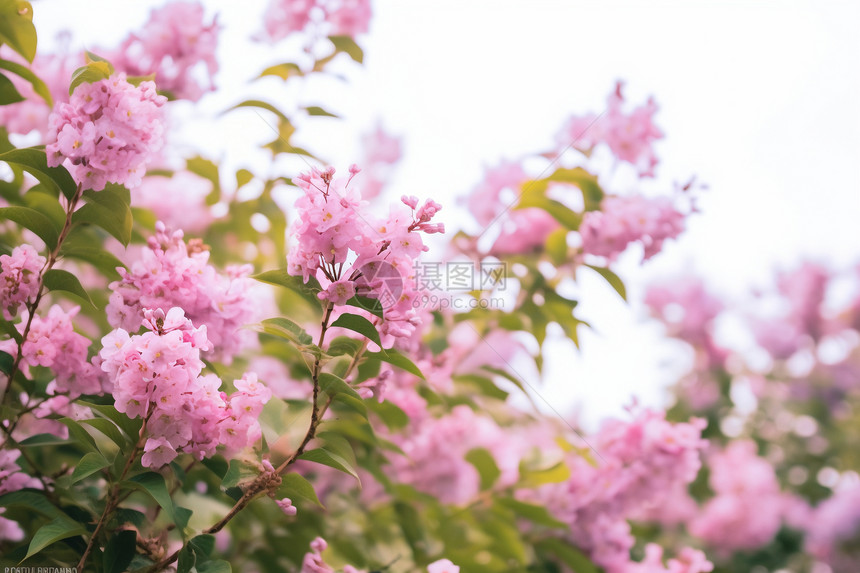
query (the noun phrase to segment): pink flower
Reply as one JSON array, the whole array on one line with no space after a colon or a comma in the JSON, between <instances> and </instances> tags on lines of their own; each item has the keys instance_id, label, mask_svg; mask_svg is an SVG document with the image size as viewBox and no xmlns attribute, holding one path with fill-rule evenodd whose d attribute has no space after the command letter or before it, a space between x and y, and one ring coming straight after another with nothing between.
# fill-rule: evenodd
<instances>
[{"instance_id":1,"label":"pink flower","mask_svg":"<svg viewBox=\"0 0 860 573\"><path fill-rule=\"evenodd\" d=\"M108 58L117 69L131 76L146 76L154 74L158 88L176 98L196 101L208 91L214 91L214 77L218 69L216 55L219 27L215 21L205 24L205 9L199 2L175 1L151 11L149 20L140 32L131 34L112 55Z\"/></svg>"},{"instance_id":2,"label":"pink flower","mask_svg":"<svg viewBox=\"0 0 860 573\"><path fill-rule=\"evenodd\" d=\"M213 374L202 375L204 364L200 358L201 350L209 347L205 325L196 329L180 308L173 307L168 311L145 309L143 325L150 330L139 335L130 336L126 331L119 329L102 338L103 348L99 355L102 369L113 383L113 394L117 410L131 417L149 418L147 429L149 437L142 463L150 467L159 467L182 453L189 453L200 459L213 455L220 446L230 455L258 441L261 433L258 418L264 404L271 396L271 390L258 382L255 374L247 373L239 380L234 381L236 392L229 396L219 391L221 381Z\"/></svg>"},{"instance_id":3,"label":"pink flower","mask_svg":"<svg viewBox=\"0 0 860 573\"><path fill-rule=\"evenodd\" d=\"M443 232L444 226L431 222L442 206L429 200L421 206L407 198L406 208L393 204L386 219L378 219L371 214L356 187L350 185L355 168L348 179L334 177L334 168L323 171L315 169L296 178L293 182L305 193L295 202L300 217L292 226L292 243L287 259L289 274L303 276L306 283L313 275L326 289L318 295L321 300L331 300L336 304L342 304L357 294L377 300L384 313L380 329L382 335L399 338L408 338L420 322L416 301L420 292L413 273L418 256L429 248L423 244L421 233Z\"/></svg>"},{"instance_id":4,"label":"pink flower","mask_svg":"<svg viewBox=\"0 0 860 573\"><path fill-rule=\"evenodd\" d=\"M190 172L180 171L171 177L155 176L148 176L143 179L140 185L131 190L132 205L150 209L168 228L181 228L188 233L202 232L213 220L213 215L204 201L212 189L212 182Z\"/></svg>"},{"instance_id":5,"label":"pink flower","mask_svg":"<svg viewBox=\"0 0 860 573\"><path fill-rule=\"evenodd\" d=\"M82 83L75 90L68 103L57 104L50 120L56 140L46 147L49 166L57 166L65 162L76 181L87 189L102 190L108 182L133 187L139 184L147 164L161 147L164 128L162 108L167 99L156 94L154 82L145 81L136 87L127 82L124 73L93 83Z\"/></svg>"},{"instance_id":6,"label":"pink flower","mask_svg":"<svg viewBox=\"0 0 860 573\"><path fill-rule=\"evenodd\" d=\"M162 436L158 438L151 438L147 440L141 462L144 466L152 468L159 468L171 462L177 455L170 442Z\"/></svg>"},{"instance_id":7,"label":"pink flower","mask_svg":"<svg viewBox=\"0 0 860 573\"><path fill-rule=\"evenodd\" d=\"M164 224L159 222L156 226L156 235L150 238L138 261L131 265L130 271L119 269L121 279L110 284L113 291L106 310L111 326L135 332L142 324L144 308L159 309L181 308L186 316L197 325L205 326L207 340L213 344L202 349L210 357L229 363L235 355L252 342L252 334L241 327L254 320L258 305L254 303L255 283L249 277L252 266L229 267L224 275L208 264L209 252L200 241L184 242L182 231L169 232Z\"/></svg>"},{"instance_id":8,"label":"pink flower","mask_svg":"<svg viewBox=\"0 0 860 573\"><path fill-rule=\"evenodd\" d=\"M427 572L430 573L459 573L460 569L459 566L454 565L450 560L446 559L440 559L428 565Z\"/></svg>"},{"instance_id":9,"label":"pink flower","mask_svg":"<svg viewBox=\"0 0 860 573\"><path fill-rule=\"evenodd\" d=\"M6 320L11 320L17 313L18 308L21 304L26 303L37 294L41 286L40 275L42 269L45 265L46 259L38 254L34 248L27 244L15 247L11 255L0 255L0 307Z\"/></svg>"},{"instance_id":10,"label":"pink flower","mask_svg":"<svg viewBox=\"0 0 860 573\"><path fill-rule=\"evenodd\" d=\"M757 456L755 443L751 441L732 441L724 451L712 456L709 463L711 472L709 482L716 495L705 504L704 508L689 525L690 532L703 539L710 545L725 553L740 550L749 550L764 546L775 536L781 525L787 499L781 492L773 467L764 459Z\"/></svg>"},{"instance_id":11,"label":"pink flower","mask_svg":"<svg viewBox=\"0 0 860 573\"><path fill-rule=\"evenodd\" d=\"M606 144L617 158L634 166L642 177L653 177L655 168L658 162L653 146L655 141L661 139L663 135L653 122L653 117L657 110L657 106L652 99L628 114L623 111L624 99L621 92L623 84L618 81L615 91L607 98L607 110L599 116L592 114L571 118L557 137L558 147L562 150L572 147L587 152L599 144Z\"/></svg>"},{"instance_id":12,"label":"pink flower","mask_svg":"<svg viewBox=\"0 0 860 573\"><path fill-rule=\"evenodd\" d=\"M32 84L14 74L7 75L25 100L17 103L0 106L0 122L10 133L25 134L35 131L39 132L41 142L47 143L50 131L49 120L52 110L46 101L33 90ZM75 69L84 64L83 53L73 53L65 48L58 54L37 54L32 64L28 64L7 46L3 46L0 50L3 58L20 64L27 65L34 74L45 82L55 105L69 100L69 81Z\"/></svg>"},{"instance_id":13,"label":"pink flower","mask_svg":"<svg viewBox=\"0 0 860 573\"><path fill-rule=\"evenodd\" d=\"M367 32L372 13L370 0L271 0L264 15L266 40L276 42L296 33L312 30L320 35L329 36L348 36L353 37Z\"/></svg>"},{"instance_id":14,"label":"pink flower","mask_svg":"<svg viewBox=\"0 0 860 573\"><path fill-rule=\"evenodd\" d=\"M660 251L664 242L668 239L676 238L684 229L685 214L676 209L671 199L663 197L651 199L640 196L630 197L607 197L602 202L600 211L587 211L578 230L582 239L582 249L584 253L602 257L612 261L633 242L641 242L644 247L644 260L649 259Z\"/></svg>"},{"instance_id":15,"label":"pink flower","mask_svg":"<svg viewBox=\"0 0 860 573\"><path fill-rule=\"evenodd\" d=\"M318 297L322 300L328 300L331 304L338 305L342 305L355 296L355 282L346 280L339 280L330 284L325 291L319 293Z\"/></svg>"},{"instance_id":16,"label":"pink flower","mask_svg":"<svg viewBox=\"0 0 860 573\"><path fill-rule=\"evenodd\" d=\"M73 330L72 318L80 311L78 306L67 312L57 304L50 308L46 317L34 316L27 337L22 346L22 362L28 366L42 366L52 369L56 378L50 388L51 392L64 392L75 398L83 394L100 394L103 390L103 378L96 367L88 361L88 349L91 341ZM17 350L15 341L10 339L0 343L0 349L15 356ZM28 317L25 314L22 321L15 326L23 334Z\"/></svg>"},{"instance_id":17,"label":"pink flower","mask_svg":"<svg viewBox=\"0 0 860 573\"><path fill-rule=\"evenodd\" d=\"M297 513L297 507L293 506L291 500L288 498L282 498L284 499L276 500L276 503L283 512L288 516L295 516Z\"/></svg>"}]
</instances>

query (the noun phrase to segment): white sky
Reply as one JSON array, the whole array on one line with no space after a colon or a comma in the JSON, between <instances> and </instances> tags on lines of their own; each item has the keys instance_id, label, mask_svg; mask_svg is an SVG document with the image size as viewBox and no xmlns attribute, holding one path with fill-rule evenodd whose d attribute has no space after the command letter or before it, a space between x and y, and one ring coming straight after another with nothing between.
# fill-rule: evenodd
<instances>
[{"instance_id":1,"label":"white sky","mask_svg":"<svg viewBox=\"0 0 860 573\"><path fill-rule=\"evenodd\" d=\"M765 284L775 268L789 266L803 257L817 257L843 268L860 259L860 11L860 2L781 2L627 1L575 2L472 0L375 0L371 35L359 41L365 47L365 68L343 65L349 84L330 79L285 91L277 79L250 87L248 80L267 65L292 60L295 46L283 44L274 49L248 43L247 36L258 28L263 1L206 1L224 27L219 82L225 93L205 99L203 108L217 112L257 91L288 110L300 97L305 105L320 104L351 119L342 123L320 118L303 130L309 147L343 169L357 159L356 133L371 127L379 117L389 130L406 136L405 154L391 192L430 196L446 205L445 222L462 220L453 201L480 181L483 165L549 149L560 125L570 114L601 110L616 79L625 79L627 100L637 105L653 94L661 108L655 120L667 135L659 145L658 186L696 176L711 187L699 203L704 213L692 219L683 238L643 268L626 258L620 269L634 300L642 295L643 283L692 269L706 277L709 283L738 297L752 284ZM557 343L548 358L548 379L538 391L557 403L584 402L581 418L591 425L607 414L618 414L634 393L649 405L664 401L659 389L672 379L663 363L677 355L677 347L659 342L657 325L644 323L640 306L629 308L597 280L583 280L586 297L579 308L600 332L584 336L582 356ZM57 30L71 26L78 44L111 46L145 21L150 8L162 2L42 0L36 3L34 17L46 44ZM251 113L214 123L197 114L182 138L235 166L265 165L265 156L252 152L254 143L272 138L268 127Z\"/></svg>"}]
</instances>

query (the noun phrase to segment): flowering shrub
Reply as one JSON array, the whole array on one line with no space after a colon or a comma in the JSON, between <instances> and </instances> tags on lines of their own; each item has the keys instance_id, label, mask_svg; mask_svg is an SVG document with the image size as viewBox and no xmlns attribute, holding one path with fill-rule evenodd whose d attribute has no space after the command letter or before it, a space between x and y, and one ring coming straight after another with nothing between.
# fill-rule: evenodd
<instances>
[{"instance_id":1,"label":"flowering shrub","mask_svg":"<svg viewBox=\"0 0 860 573\"><path fill-rule=\"evenodd\" d=\"M290 114L265 100L247 99L224 113L257 112L275 120L278 137L260 149L270 168L230 172L209 158L170 148L165 117L178 98L197 103L214 85L219 22L195 2L173 2L155 10L141 30L101 54L37 54L29 2L1 3L0 160L6 169L0 187L0 389L0 553L4 567L77 567L78 572L248 571L468 573L472 572L683 573L778 570L857 571L860 504L855 457L842 455L855 445L860 316L857 275L849 303L830 301L836 273L811 263L781 276L749 313L723 302L692 277L652 288L644 299L670 335L693 348L692 369L675 387L677 401L667 412L636 407L589 435L529 404L548 338L564 336L577 346L583 328L573 285L581 273L596 273L626 299L625 285L614 269L626 252L648 261L683 234L698 191L690 184L662 196L612 188L612 174L590 158L599 147L642 180L657 176L655 102L628 110L618 84L603 113L572 116L563 127L556 149L491 167L463 203L475 224L454 232L444 219L451 207L405 192L385 206L391 172L401 156L400 140L381 129L363 137L362 164L337 173L291 139L328 111L299 101ZM336 75L329 64L360 65L372 10L367 1L287 2L272 0L258 40L303 44L297 59L266 67L258 77L294 84L312 76ZM733 312L759 348L737 348L720 336L720 319ZM464 306L436 304L441 283L469 279L456 295ZM503 309L479 304L503 291L511 295ZM478 276L441 276L438 270L465 266ZM46 147L18 147L35 130ZM309 163L292 172L287 157ZM447 250L430 246L447 236Z\"/></svg>"}]
</instances>

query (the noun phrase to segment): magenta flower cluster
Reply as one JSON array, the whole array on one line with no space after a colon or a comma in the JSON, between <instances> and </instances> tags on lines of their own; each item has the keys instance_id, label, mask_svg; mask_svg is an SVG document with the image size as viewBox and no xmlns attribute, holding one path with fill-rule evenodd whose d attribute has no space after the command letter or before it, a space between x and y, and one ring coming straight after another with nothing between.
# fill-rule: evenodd
<instances>
[{"instance_id":1,"label":"magenta flower cluster","mask_svg":"<svg viewBox=\"0 0 860 573\"><path fill-rule=\"evenodd\" d=\"M181 307L188 318L196 324L207 328L207 337L212 345L205 356L227 363L251 340L252 334L240 329L254 317L254 303L248 295L255 283L249 278L252 269L251 265L229 266L222 275L209 262L209 252L199 240L185 244L183 232L179 230L171 232L160 221L156 226L156 235L149 238L147 248L142 251L140 259L131 265L131 270L119 269L121 279L110 284L112 292L106 311L109 323L114 327L133 332L140 327L144 318L144 309L158 309L167 310L173 307Z\"/></svg>"},{"instance_id":2,"label":"magenta flower cluster","mask_svg":"<svg viewBox=\"0 0 860 573\"><path fill-rule=\"evenodd\" d=\"M133 187L139 184L148 163L162 146L164 129L163 108L166 98L157 94L155 84L149 81L141 82L139 86L134 86L126 80L125 74L119 74L93 83L83 83L77 86L68 103L58 103L49 120L56 140L47 146L47 161L50 166L57 166L64 163L78 183L86 189L102 190L108 182Z\"/></svg>"},{"instance_id":3,"label":"magenta flower cluster","mask_svg":"<svg viewBox=\"0 0 860 573\"><path fill-rule=\"evenodd\" d=\"M0 255L0 306L5 320L10 320L17 315L18 308L21 304L25 304L36 296L41 286L40 273L46 263L46 259L38 254L32 246L25 244L14 248L11 255Z\"/></svg>"},{"instance_id":4,"label":"magenta flower cluster","mask_svg":"<svg viewBox=\"0 0 860 573\"><path fill-rule=\"evenodd\" d=\"M313 276L319 280L324 289L318 297L335 305L342 305L357 294L378 300L384 308L381 333L397 337L409 337L419 320L415 306L419 292L414 277L415 260L428 248L422 242L420 233L444 233L444 225L430 222L441 207L430 199L419 207L417 198L404 196L401 201L408 207L392 206L388 218L379 220L369 213L359 191L349 185L358 169L352 166L349 179L334 178L334 169L304 173L293 181L305 193L295 202L300 218L293 223L293 244L288 255L288 272L293 275L301 275L306 282Z\"/></svg>"},{"instance_id":5,"label":"magenta flower cluster","mask_svg":"<svg viewBox=\"0 0 860 573\"><path fill-rule=\"evenodd\" d=\"M237 391L230 395L220 391L221 381L215 374L201 375L204 366L199 353L210 348L206 326L195 327L180 308L173 307L166 314L160 310L145 310L143 324L147 331L139 335L131 335L123 329L116 329L102 339L101 367L112 382L116 408L130 417L144 419L148 438L144 446L143 465L156 468L170 462L180 453L189 453L200 459L214 455L219 444L230 454L237 452L259 440L261 431L257 418L272 392L257 380L256 374L248 373L233 383Z\"/></svg>"}]
</instances>

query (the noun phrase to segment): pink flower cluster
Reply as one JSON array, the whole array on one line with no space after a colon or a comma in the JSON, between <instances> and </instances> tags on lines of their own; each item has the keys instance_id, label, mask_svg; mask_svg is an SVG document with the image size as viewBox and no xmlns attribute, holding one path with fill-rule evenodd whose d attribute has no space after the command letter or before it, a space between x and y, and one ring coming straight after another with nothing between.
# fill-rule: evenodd
<instances>
[{"instance_id":1,"label":"pink flower cluster","mask_svg":"<svg viewBox=\"0 0 860 573\"><path fill-rule=\"evenodd\" d=\"M752 324L757 343L775 359L786 359L800 350L818 342L828 328L827 321L823 315L823 308L830 279L830 273L821 265L810 262L805 262L796 269L781 274L778 278L777 285L784 312L779 316L755 320Z\"/></svg>"},{"instance_id":2,"label":"pink flower cluster","mask_svg":"<svg viewBox=\"0 0 860 573\"><path fill-rule=\"evenodd\" d=\"M35 478L23 473L20 468L15 462L20 455L20 451L16 450L0 449L0 495L26 488L41 488L42 484ZM24 537L24 532L18 523L0 516L0 541L21 541ZM1 508L0 515L4 512L6 508Z\"/></svg>"},{"instance_id":3,"label":"pink flower cluster","mask_svg":"<svg viewBox=\"0 0 860 573\"><path fill-rule=\"evenodd\" d=\"M219 444L229 453L234 453L254 443L262 434L257 418L272 392L257 380L256 373L247 373L233 384L237 391L231 395L219 391L221 380L213 374L200 375L204 366L199 354L210 347L206 326L195 327L180 308L173 307L166 314L161 310L145 310L143 324L148 330L142 334L130 336L124 329L116 329L102 339L101 368L113 384L113 393L117 410L133 418L141 417L145 420L148 437L144 448L143 465L156 468L170 462L180 453L189 453L200 459L214 455Z\"/></svg>"},{"instance_id":4,"label":"pink flower cluster","mask_svg":"<svg viewBox=\"0 0 860 573\"><path fill-rule=\"evenodd\" d=\"M539 208L511 209L528 177L519 163L506 162L494 168L487 170L483 180L467 198L467 206L479 224L485 228L495 224L499 224L500 232L486 253L495 256L522 254L541 248L550 234L560 227L557 221L544 210Z\"/></svg>"},{"instance_id":5,"label":"pink flower cluster","mask_svg":"<svg viewBox=\"0 0 860 573\"><path fill-rule=\"evenodd\" d=\"M80 310L78 306L67 312L57 304L50 308L46 317L33 316L28 334L22 345L22 361L25 366L43 366L53 370L56 379L48 386L49 393L64 393L73 398L83 394L99 394L103 392L102 379L97 368L88 361L89 338L75 332L72 319ZM14 356L18 354L15 340L10 339L0 342L0 349ZM15 326L23 334L28 317L24 316L22 321Z\"/></svg>"},{"instance_id":6,"label":"pink flower cluster","mask_svg":"<svg viewBox=\"0 0 860 573\"><path fill-rule=\"evenodd\" d=\"M860 530L860 485L856 482L846 487L838 488L831 497L824 501L813 510L808 521L805 525L806 535L806 549L818 558L835 565L843 559L840 546L844 543L849 544L857 535ZM838 571L850 569L846 567L842 569L834 569ZM856 567L855 560L852 567Z\"/></svg>"},{"instance_id":7,"label":"pink flower cluster","mask_svg":"<svg viewBox=\"0 0 860 573\"><path fill-rule=\"evenodd\" d=\"M650 542L645 548L645 557L643 561L631 564L625 569L625 573L707 573L713 570L713 565L702 552L688 547L682 549L676 558L669 559L667 565L663 566L663 548L656 544Z\"/></svg>"},{"instance_id":8,"label":"pink flower cluster","mask_svg":"<svg viewBox=\"0 0 860 573\"><path fill-rule=\"evenodd\" d=\"M0 255L0 306L5 320L10 320L15 316L20 305L26 303L36 296L41 286L40 275L42 269L45 265L46 259L38 254L32 246L25 244L14 248L12 255Z\"/></svg>"},{"instance_id":9,"label":"pink flower cluster","mask_svg":"<svg viewBox=\"0 0 860 573\"><path fill-rule=\"evenodd\" d=\"M654 142L664 136L653 122L653 117L657 110L657 106L651 98L644 106L636 107L630 114L624 112L624 99L622 93L622 82L617 82L615 91L608 97L606 111L599 115L593 114L571 117L556 138L560 151L572 147L584 151L589 151L599 144L605 144L619 160L632 164L642 177L653 177L655 168L658 162L653 146Z\"/></svg>"},{"instance_id":10,"label":"pink flower cluster","mask_svg":"<svg viewBox=\"0 0 860 573\"><path fill-rule=\"evenodd\" d=\"M770 542L781 526L787 499L781 492L773 467L764 459L757 456L755 443L751 441L732 441L725 450L711 456L709 460L710 474L709 482L716 495L706 503L703 509L689 525L690 532L706 541L709 545L724 553L758 548Z\"/></svg>"},{"instance_id":11,"label":"pink flower cluster","mask_svg":"<svg viewBox=\"0 0 860 573\"><path fill-rule=\"evenodd\" d=\"M642 411L630 422L610 421L591 441L598 454L591 462L575 451L568 460L572 476L565 483L545 485L534 493L522 492L523 497L531 496L544 505L559 519L570 525L570 541L589 554L595 563L605 568L608 573L626 572L630 562L629 552L635 542L626 519L665 507L679 488L693 481L700 467L700 452L707 442L701 438L701 431L706 425L705 421L693 418L689 423L672 424L667 421L664 413Z\"/></svg>"},{"instance_id":12,"label":"pink flower cluster","mask_svg":"<svg viewBox=\"0 0 860 573\"><path fill-rule=\"evenodd\" d=\"M372 13L370 0L271 0L264 16L266 38L272 42L276 42L296 33L309 30L311 28L318 28L320 34L328 36L345 36L354 37L360 34L367 33Z\"/></svg>"},{"instance_id":13,"label":"pink flower cluster","mask_svg":"<svg viewBox=\"0 0 860 573\"><path fill-rule=\"evenodd\" d=\"M410 427L411 433L404 436L396 435L390 438L399 445L406 455L394 457L391 461L393 471L399 482L411 484L420 491L436 496L443 503L464 504L472 500L479 491L480 478L474 466L463 458L471 449L484 448L492 453L501 472L499 482L502 486L513 484L519 476L518 466L523 448L516 438L507 434L490 417L477 415L469 406L460 405L453 408L450 415L439 418L428 417Z\"/></svg>"},{"instance_id":14,"label":"pink flower cluster","mask_svg":"<svg viewBox=\"0 0 860 573\"><path fill-rule=\"evenodd\" d=\"M216 54L219 27L215 21L205 23L205 9L199 2L175 1L151 11L150 17L141 32L131 34L108 59L115 67L131 76L146 76L154 74L158 89L176 98L197 101L207 92L215 89L213 78L218 69Z\"/></svg>"},{"instance_id":15,"label":"pink flower cluster","mask_svg":"<svg viewBox=\"0 0 860 573\"><path fill-rule=\"evenodd\" d=\"M181 171L168 178L160 175L144 177L140 185L131 190L132 205L149 209L169 228L182 228L185 232L194 233L204 231L214 218L210 209L205 200L212 189L212 182L188 171Z\"/></svg>"},{"instance_id":16,"label":"pink flower cluster","mask_svg":"<svg viewBox=\"0 0 860 573\"><path fill-rule=\"evenodd\" d=\"M729 352L717 344L714 338L714 322L724 309L723 302L709 293L700 279L686 278L662 285L651 286L646 293L645 301L655 315L667 325L669 335L676 337L689 343L696 349L701 367L712 368L722 366Z\"/></svg>"},{"instance_id":17,"label":"pink flower cluster","mask_svg":"<svg viewBox=\"0 0 860 573\"><path fill-rule=\"evenodd\" d=\"M582 251L586 254L603 257L613 262L632 242L641 242L644 247L644 260L649 259L660 251L665 240L676 238L684 229L685 215L677 209L672 200L666 197L648 198L641 196L620 197L612 196L603 199L600 211L587 211L578 230L582 240Z\"/></svg>"},{"instance_id":18,"label":"pink flower cluster","mask_svg":"<svg viewBox=\"0 0 860 573\"><path fill-rule=\"evenodd\" d=\"M301 175L293 181L305 193L296 201L299 217L292 227L293 245L288 255L288 272L293 275L302 275L306 283L312 275L320 281L324 289L318 297L335 305L342 305L357 294L378 300L383 309L382 334L397 337L409 337L420 321L415 304L419 293L414 276L414 266L419 254L429 249L423 244L420 233L444 233L444 225L430 222L442 206L430 200L419 207L417 198L403 196L402 201L409 209L393 206L387 219L378 221L367 210L358 190L348 184L359 170L353 165L349 179L334 179L334 168L323 171L315 170Z\"/></svg>"},{"instance_id":19,"label":"pink flower cluster","mask_svg":"<svg viewBox=\"0 0 860 573\"><path fill-rule=\"evenodd\" d=\"M378 125L374 131L363 136L362 141L362 159L361 163L364 167L362 171L362 196L366 199L371 199L378 196L389 180L393 166L402 158L402 144L401 139L386 132Z\"/></svg>"},{"instance_id":20,"label":"pink flower cluster","mask_svg":"<svg viewBox=\"0 0 860 573\"><path fill-rule=\"evenodd\" d=\"M47 146L47 158L49 166L57 166L65 162L76 181L86 189L102 190L108 182L133 187L140 183L147 164L163 144L163 106L167 98L157 95L154 82L144 81L137 87L128 82L124 73L92 83L83 83L77 86L68 103L57 104L49 120L56 140Z\"/></svg>"},{"instance_id":21,"label":"pink flower cluster","mask_svg":"<svg viewBox=\"0 0 860 573\"><path fill-rule=\"evenodd\" d=\"M167 310L173 307L181 307L192 322L207 328L207 338L212 344L206 355L227 363L251 341L252 334L240 328L254 319L255 306L250 294L255 283L248 277L252 270L250 265L228 267L222 276L208 263L209 253L199 240L185 243L182 231L169 232L162 222L156 224L156 235L148 239L148 247L142 251L141 258L132 265L130 271L120 268L121 279L110 284L112 292L106 311L110 325L132 332L139 328L144 317L144 309L158 309Z\"/></svg>"},{"instance_id":22,"label":"pink flower cluster","mask_svg":"<svg viewBox=\"0 0 860 573\"><path fill-rule=\"evenodd\" d=\"M322 556L322 552L326 550L328 544L323 538L317 537L310 543L311 553L305 554L300 573L335 573L335 570L325 562ZM367 573L362 570L359 570L349 564L343 567L343 573Z\"/></svg>"},{"instance_id":23,"label":"pink flower cluster","mask_svg":"<svg viewBox=\"0 0 860 573\"><path fill-rule=\"evenodd\" d=\"M46 142L49 135L49 117L52 110L46 101L34 91L31 84L14 74L8 76L25 100L12 104L0 106L0 123L11 133L24 135L34 131L40 132L40 140ZM31 71L44 81L55 104L69 101L69 84L73 71L84 64L82 54L40 54L36 55L32 64L27 64ZM0 50L0 57L21 64L25 64L24 60L7 46L3 46Z\"/></svg>"}]
</instances>

